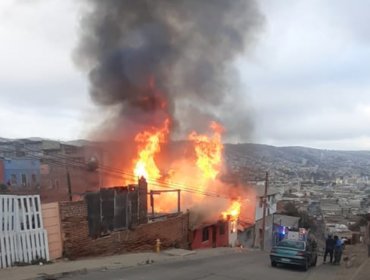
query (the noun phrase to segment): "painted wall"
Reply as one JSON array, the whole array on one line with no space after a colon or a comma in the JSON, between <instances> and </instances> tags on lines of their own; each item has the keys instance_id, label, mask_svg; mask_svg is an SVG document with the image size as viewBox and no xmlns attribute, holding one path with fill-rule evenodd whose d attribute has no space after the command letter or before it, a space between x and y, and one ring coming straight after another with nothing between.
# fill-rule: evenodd
<instances>
[{"instance_id":1,"label":"painted wall","mask_svg":"<svg viewBox=\"0 0 370 280\"><path fill-rule=\"evenodd\" d=\"M237 242L238 235L237 228L237 221L230 221L227 223L228 227L228 245L232 247L235 247Z\"/></svg>"},{"instance_id":2,"label":"painted wall","mask_svg":"<svg viewBox=\"0 0 370 280\"><path fill-rule=\"evenodd\" d=\"M4 169L4 165L3 160L0 160L0 184L4 184L6 183L5 178Z\"/></svg>"},{"instance_id":3,"label":"painted wall","mask_svg":"<svg viewBox=\"0 0 370 280\"><path fill-rule=\"evenodd\" d=\"M216 223L216 224L205 226L197 229L192 232L192 236L191 249L198 249L218 247L224 247L229 246L229 232L230 232L228 223ZM208 240L203 241L203 230L208 230Z\"/></svg>"},{"instance_id":4,"label":"painted wall","mask_svg":"<svg viewBox=\"0 0 370 280\"><path fill-rule=\"evenodd\" d=\"M270 215L266 217L266 218L264 242L264 249L268 251L269 250L271 249L272 245L272 234L273 226L272 228L273 215ZM255 225L254 240L254 245L253 247L259 248L261 244L261 236L263 225L262 227L263 222L261 218L260 220L256 221Z\"/></svg>"},{"instance_id":5,"label":"painted wall","mask_svg":"<svg viewBox=\"0 0 370 280\"><path fill-rule=\"evenodd\" d=\"M266 216L272 215L272 214L276 213L277 209L277 203L274 195L270 195L269 197L268 195L268 207L266 207ZM262 219L263 215L263 203L261 203L261 199L263 199L263 197L257 197L255 215L255 221Z\"/></svg>"},{"instance_id":6,"label":"painted wall","mask_svg":"<svg viewBox=\"0 0 370 280\"><path fill-rule=\"evenodd\" d=\"M3 160L4 170L4 182L12 187L37 187L40 183L40 160L24 159L13 159L11 160ZM26 181L25 184L22 184L22 175L25 176Z\"/></svg>"},{"instance_id":7,"label":"painted wall","mask_svg":"<svg viewBox=\"0 0 370 280\"><path fill-rule=\"evenodd\" d=\"M61 221L60 217L59 204L56 202L52 203L44 204L41 205L42 209L42 213L43 225L47 232L48 240L49 255L51 260L54 260L62 257L63 249L61 231Z\"/></svg>"}]
</instances>

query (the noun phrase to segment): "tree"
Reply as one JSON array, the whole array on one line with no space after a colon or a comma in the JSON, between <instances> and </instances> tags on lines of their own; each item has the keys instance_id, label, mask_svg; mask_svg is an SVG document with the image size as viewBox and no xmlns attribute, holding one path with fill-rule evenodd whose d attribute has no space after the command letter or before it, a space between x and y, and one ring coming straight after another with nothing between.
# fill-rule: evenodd
<instances>
[{"instance_id":1,"label":"tree","mask_svg":"<svg viewBox=\"0 0 370 280\"><path fill-rule=\"evenodd\" d=\"M312 229L315 230L316 228L316 224L314 220L309 216L307 212L303 211L299 211L296 206L292 202L288 203L284 206L284 214L290 216L298 217L300 218L299 223L299 227L308 229Z\"/></svg>"},{"instance_id":2,"label":"tree","mask_svg":"<svg viewBox=\"0 0 370 280\"><path fill-rule=\"evenodd\" d=\"M283 211L285 215L299 217L299 212L297 208L294 204L295 203L290 202L288 203L284 206L284 210Z\"/></svg>"},{"instance_id":3,"label":"tree","mask_svg":"<svg viewBox=\"0 0 370 280\"><path fill-rule=\"evenodd\" d=\"M361 215L360 214L359 219L355 224L349 226L349 229L352 231L360 231L360 227L368 225L367 224L367 215Z\"/></svg>"}]
</instances>

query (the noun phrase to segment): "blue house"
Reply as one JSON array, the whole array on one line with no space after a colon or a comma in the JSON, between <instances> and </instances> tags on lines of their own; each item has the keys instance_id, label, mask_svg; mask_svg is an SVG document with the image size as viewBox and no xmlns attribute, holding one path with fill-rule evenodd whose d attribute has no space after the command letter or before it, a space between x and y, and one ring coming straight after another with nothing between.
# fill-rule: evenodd
<instances>
[{"instance_id":1,"label":"blue house","mask_svg":"<svg viewBox=\"0 0 370 280\"><path fill-rule=\"evenodd\" d=\"M1 173L3 178L0 178L0 183L3 183L11 187L38 187L40 184L40 161L33 159L3 159L0 165L3 169Z\"/></svg>"}]
</instances>

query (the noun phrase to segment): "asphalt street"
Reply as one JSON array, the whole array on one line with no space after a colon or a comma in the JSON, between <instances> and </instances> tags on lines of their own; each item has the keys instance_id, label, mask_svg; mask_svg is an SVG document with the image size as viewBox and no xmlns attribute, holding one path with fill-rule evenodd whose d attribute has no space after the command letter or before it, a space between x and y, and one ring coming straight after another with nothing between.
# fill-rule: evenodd
<instances>
[{"instance_id":1,"label":"asphalt street","mask_svg":"<svg viewBox=\"0 0 370 280\"><path fill-rule=\"evenodd\" d=\"M317 267L311 267L307 273L298 268L286 266L274 268L270 266L270 262L267 254L262 252L236 252L224 255L199 258L196 256L188 256L180 260L163 262L123 269L94 271L83 275L68 276L66 279L82 280L99 280L103 279L110 280L116 279L133 280L145 280L149 279L158 280L224 280L240 280L244 279L253 280L266 280L270 279L277 280L335 280L340 279L347 280L351 279L350 275L345 276L341 271L341 267L328 264L324 265L319 261Z\"/></svg>"}]
</instances>

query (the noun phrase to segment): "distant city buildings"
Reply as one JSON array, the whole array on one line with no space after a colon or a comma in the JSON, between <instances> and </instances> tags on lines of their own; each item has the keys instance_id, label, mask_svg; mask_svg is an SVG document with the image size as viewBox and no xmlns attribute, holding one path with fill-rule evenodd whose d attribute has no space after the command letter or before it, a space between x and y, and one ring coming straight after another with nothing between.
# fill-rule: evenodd
<instances>
[{"instance_id":1,"label":"distant city buildings","mask_svg":"<svg viewBox=\"0 0 370 280\"><path fill-rule=\"evenodd\" d=\"M103 157L100 149L92 145L73 145L56 141L23 139L0 142L0 176L1 192L9 193L40 194L43 202L68 200L72 197L77 197L88 191L96 191L101 185L101 176L97 169L97 164L101 163Z\"/></svg>"}]
</instances>

